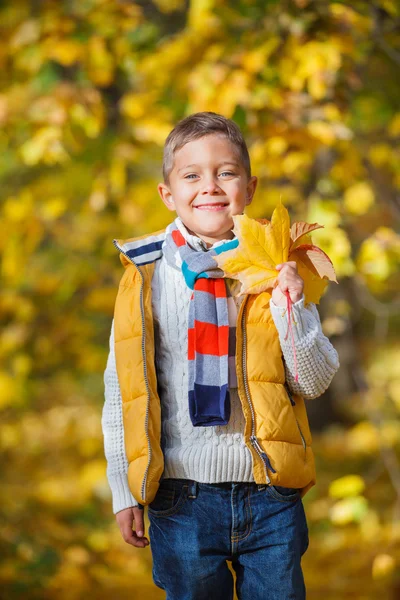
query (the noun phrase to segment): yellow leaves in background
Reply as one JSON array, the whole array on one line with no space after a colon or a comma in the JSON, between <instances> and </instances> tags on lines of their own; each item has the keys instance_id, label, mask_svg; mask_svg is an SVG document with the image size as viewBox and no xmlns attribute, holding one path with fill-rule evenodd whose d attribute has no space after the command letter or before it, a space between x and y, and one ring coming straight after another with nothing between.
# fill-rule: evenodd
<instances>
[{"instance_id":1,"label":"yellow leaves in background","mask_svg":"<svg viewBox=\"0 0 400 600\"><path fill-rule=\"evenodd\" d=\"M360 523L368 511L368 502L363 496L353 496L351 497L345 498L336 502L330 511L330 517L333 524L338 525L346 525L353 522Z\"/></svg>"},{"instance_id":2,"label":"yellow leaves in background","mask_svg":"<svg viewBox=\"0 0 400 600\"><path fill-rule=\"evenodd\" d=\"M84 132L88 138L97 138L105 124L105 111L100 97L96 91L85 97L82 102L75 102L71 107L69 111L70 120L73 125L78 125Z\"/></svg>"},{"instance_id":3,"label":"yellow leaves in background","mask_svg":"<svg viewBox=\"0 0 400 600\"><path fill-rule=\"evenodd\" d=\"M18 386L16 380L4 371L0 371L0 410L10 405L14 404L16 398Z\"/></svg>"},{"instance_id":4,"label":"yellow leaves in background","mask_svg":"<svg viewBox=\"0 0 400 600\"><path fill-rule=\"evenodd\" d=\"M200 34L204 33L206 35L210 33L210 29L218 26L218 20L213 13L213 9L215 4L215 0L192 0L189 4L189 8L187 21L189 28Z\"/></svg>"},{"instance_id":5,"label":"yellow leaves in background","mask_svg":"<svg viewBox=\"0 0 400 600\"><path fill-rule=\"evenodd\" d=\"M110 547L110 540L108 535L106 531L102 529L96 529L91 531L87 537L87 543L91 549L97 552L103 552Z\"/></svg>"},{"instance_id":6,"label":"yellow leaves in background","mask_svg":"<svg viewBox=\"0 0 400 600\"><path fill-rule=\"evenodd\" d=\"M185 4L185 0L154 0L154 4L163 12L167 14L182 9Z\"/></svg>"},{"instance_id":7,"label":"yellow leaves in background","mask_svg":"<svg viewBox=\"0 0 400 600\"><path fill-rule=\"evenodd\" d=\"M61 128L55 126L41 127L32 137L21 146L20 150L21 156L26 165L33 166L41 162L48 164L64 163L69 157L69 156L63 144L63 137Z\"/></svg>"},{"instance_id":8,"label":"yellow leaves in background","mask_svg":"<svg viewBox=\"0 0 400 600\"><path fill-rule=\"evenodd\" d=\"M273 54L280 44L280 38L277 36L270 36L266 42L260 44L255 48L248 51L243 51L241 58L241 63L247 72L253 73L257 73L263 70L268 62L269 57Z\"/></svg>"},{"instance_id":9,"label":"yellow leaves in background","mask_svg":"<svg viewBox=\"0 0 400 600\"><path fill-rule=\"evenodd\" d=\"M34 203L32 194L27 190L20 192L19 197L9 197L4 200L2 210L3 218L8 220L13 223L19 223L30 217L34 209Z\"/></svg>"},{"instance_id":10,"label":"yellow leaves in background","mask_svg":"<svg viewBox=\"0 0 400 600\"><path fill-rule=\"evenodd\" d=\"M332 481L329 487L329 495L333 498L342 498L351 496L355 496L361 494L365 489L365 483L362 477L358 475L353 475L344 476Z\"/></svg>"},{"instance_id":11,"label":"yellow leaves in background","mask_svg":"<svg viewBox=\"0 0 400 600\"><path fill-rule=\"evenodd\" d=\"M329 280L337 282L333 266L328 256L320 249L312 244L309 233L321 227L318 223L310 224L302 222L293 223L291 229L289 214L284 205L280 202L273 212L271 222L263 224L244 215L233 215L234 225L234 231L240 244L235 249L227 251L215 257L216 261L227 277L240 280L242 285L240 293L258 293L273 287L276 282L277 276L276 265L293 259L298 267L298 271L304 282L305 301L318 303L321 295Z\"/></svg>"},{"instance_id":12,"label":"yellow leaves in background","mask_svg":"<svg viewBox=\"0 0 400 600\"><path fill-rule=\"evenodd\" d=\"M85 306L92 312L105 313L113 309L115 301L116 294L115 287L103 287L105 286L93 289L85 298Z\"/></svg>"},{"instance_id":13,"label":"yellow leaves in background","mask_svg":"<svg viewBox=\"0 0 400 600\"><path fill-rule=\"evenodd\" d=\"M349 429L346 436L346 440L349 451L355 455L360 454L372 455L379 451L379 435L375 426L369 421L365 420L361 420Z\"/></svg>"},{"instance_id":14,"label":"yellow leaves in background","mask_svg":"<svg viewBox=\"0 0 400 600\"><path fill-rule=\"evenodd\" d=\"M384 579L391 576L394 572L396 565L396 561L394 557L386 553L379 553L374 559L372 567L372 575L374 580Z\"/></svg>"},{"instance_id":15,"label":"yellow leaves in background","mask_svg":"<svg viewBox=\"0 0 400 600\"><path fill-rule=\"evenodd\" d=\"M136 122L133 127L133 131L137 140L144 142L154 142L160 146L162 145L166 137L171 130L171 124L163 119L155 117L149 117Z\"/></svg>"},{"instance_id":16,"label":"yellow leaves in background","mask_svg":"<svg viewBox=\"0 0 400 600\"><path fill-rule=\"evenodd\" d=\"M389 277L399 274L400 260L400 235L388 227L382 226L377 228L374 234L363 241L356 259L356 265L359 271L363 274L371 288L376 290L380 290L380 284L386 283Z\"/></svg>"},{"instance_id":17,"label":"yellow leaves in background","mask_svg":"<svg viewBox=\"0 0 400 600\"><path fill-rule=\"evenodd\" d=\"M87 44L86 53L86 63L88 74L93 83L100 87L104 87L110 85L114 78L114 72L115 66L113 56L107 47L105 39L99 36L92 36Z\"/></svg>"},{"instance_id":18,"label":"yellow leaves in background","mask_svg":"<svg viewBox=\"0 0 400 600\"><path fill-rule=\"evenodd\" d=\"M334 504L330 511L330 517L333 523L340 525L345 525L352 522L361 522L363 518L368 512L368 501L361 495L365 488L365 481L358 475L347 475L331 482L329 489L329 495L333 498L339 498L340 500Z\"/></svg>"},{"instance_id":19,"label":"yellow leaves in background","mask_svg":"<svg viewBox=\"0 0 400 600\"><path fill-rule=\"evenodd\" d=\"M10 40L10 48L13 52L24 46L32 44L38 41L40 36L40 21L37 19L28 19L23 21L16 29Z\"/></svg>"},{"instance_id":20,"label":"yellow leaves in background","mask_svg":"<svg viewBox=\"0 0 400 600\"><path fill-rule=\"evenodd\" d=\"M71 85L63 84L56 87L51 95L44 95L34 100L28 110L28 116L33 124L58 128L59 139L66 137L66 132L71 133L70 126L75 130L79 127L89 139L97 137L105 124L105 111L101 96L97 90L76 90ZM76 150L77 139L75 134L71 146ZM30 141L36 144L32 137ZM71 143L71 137L67 140Z\"/></svg>"},{"instance_id":21,"label":"yellow leaves in background","mask_svg":"<svg viewBox=\"0 0 400 600\"><path fill-rule=\"evenodd\" d=\"M33 495L36 499L49 508L59 508L65 511L74 510L78 507L84 505L87 500L87 494L83 494L74 480L73 475L64 473L60 476L51 476L47 474L45 478L36 484Z\"/></svg>"},{"instance_id":22,"label":"yellow leaves in background","mask_svg":"<svg viewBox=\"0 0 400 600\"><path fill-rule=\"evenodd\" d=\"M347 188L344 195L344 203L345 207L350 214L357 215L361 215L366 213L374 203L374 193L369 183L365 181L359 182Z\"/></svg>"},{"instance_id":23,"label":"yellow leaves in background","mask_svg":"<svg viewBox=\"0 0 400 600\"><path fill-rule=\"evenodd\" d=\"M59 63L64 66L69 67L84 56L85 52L85 46L78 41L71 38L60 39L54 38L49 38L46 42L45 49L47 57Z\"/></svg>"},{"instance_id":24,"label":"yellow leaves in background","mask_svg":"<svg viewBox=\"0 0 400 600\"><path fill-rule=\"evenodd\" d=\"M57 219L63 215L67 209L67 203L66 198L56 197L46 199L41 205L40 210L41 216L44 220L49 222L53 221Z\"/></svg>"},{"instance_id":25,"label":"yellow leaves in background","mask_svg":"<svg viewBox=\"0 0 400 600\"><path fill-rule=\"evenodd\" d=\"M325 97L330 89L334 84L336 80L337 73L341 65L341 52L339 43L332 35L330 38L321 42L314 40L307 43L300 43L293 38L288 46L289 52L280 60L281 75L284 82L294 91L300 91L306 86L309 93L314 99L319 100Z\"/></svg>"},{"instance_id":26,"label":"yellow leaves in background","mask_svg":"<svg viewBox=\"0 0 400 600\"><path fill-rule=\"evenodd\" d=\"M64 103L63 103L61 98L54 95L49 96L42 96L33 101L28 110L28 115L32 122L32 123L43 124L47 124L55 126L61 126L66 122L68 114Z\"/></svg>"},{"instance_id":27,"label":"yellow leaves in background","mask_svg":"<svg viewBox=\"0 0 400 600\"><path fill-rule=\"evenodd\" d=\"M152 89L144 93L137 93L129 92L124 95L120 101L120 110L123 115L133 120L145 117L148 112L148 106L154 102L157 96L157 95Z\"/></svg>"},{"instance_id":28,"label":"yellow leaves in background","mask_svg":"<svg viewBox=\"0 0 400 600\"><path fill-rule=\"evenodd\" d=\"M340 206L339 202L331 200L324 200L316 194L311 196L308 208L307 217L308 221L313 222L324 222L324 228L313 231L313 238L314 242L331 257L335 265L335 270L339 276L352 276L355 272L355 266L351 258L351 244L347 234L344 229L340 226L341 221Z\"/></svg>"},{"instance_id":29,"label":"yellow leaves in background","mask_svg":"<svg viewBox=\"0 0 400 600\"><path fill-rule=\"evenodd\" d=\"M83 494L91 494L97 491L102 495L109 495L109 490L106 478L106 464L104 459L98 459L90 461L86 461L80 470L79 475L79 488Z\"/></svg>"}]
</instances>

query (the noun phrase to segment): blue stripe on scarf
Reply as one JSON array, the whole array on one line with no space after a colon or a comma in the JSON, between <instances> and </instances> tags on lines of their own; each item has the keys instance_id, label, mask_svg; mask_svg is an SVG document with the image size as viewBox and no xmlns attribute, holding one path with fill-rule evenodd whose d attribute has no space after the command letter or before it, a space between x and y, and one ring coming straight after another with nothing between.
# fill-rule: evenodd
<instances>
[{"instance_id":1,"label":"blue stripe on scarf","mask_svg":"<svg viewBox=\"0 0 400 600\"><path fill-rule=\"evenodd\" d=\"M227 425L229 421L231 409L230 400L230 394L227 385L220 386L210 386L194 383L194 390L189 390L189 411L192 424L196 426ZM197 396L201 401L201 414L200 418L196 415L197 411Z\"/></svg>"},{"instance_id":2,"label":"blue stripe on scarf","mask_svg":"<svg viewBox=\"0 0 400 600\"><path fill-rule=\"evenodd\" d=\"M235 248L239 245L239 241L236 237L236 239L231 240L214 248L215 253L218 255L224 252Z\"/></svg>"},{"instance_id":3,"label":"blue stripe on scarf","mask_svg":"<svg viewBox=\"0 0 400 600\"><path fill-rule=\"evenodd\" d=\"M187 284L190 289L194 289L196 279L203 278L209 278L209 276L204 272L200 274L198 274L190 269L185 261L183 261L182 264L182 273L185 279L186 284Z\"/></svg>"}]
</instances>

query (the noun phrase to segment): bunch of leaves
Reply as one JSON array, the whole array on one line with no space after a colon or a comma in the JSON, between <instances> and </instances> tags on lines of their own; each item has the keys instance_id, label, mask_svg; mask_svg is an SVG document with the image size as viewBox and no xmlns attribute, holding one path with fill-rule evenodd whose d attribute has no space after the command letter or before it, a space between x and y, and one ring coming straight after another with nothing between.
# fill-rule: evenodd
<instances>
[{"instance_id":1,"label":"bunch of leaves","mask_svg":"<svg viewBox=\"0 0 400 600\"><path fill-rule=\"evenodd\" d=\"M329 280L338 283L332 262L328 255L320 248L312 243L310 232L324 226L316 223L310 224L301 221L293 223L290 227L290 215L281 200L273 212L271 221L253 219L244 214L233 216L234 224L233 230L237 237L239 244L233 249L216 256L217 265L224 271L225 276L241 282L240 294L255 294L276 287L278 274L276 266L281 263L289 261L296 261L297 269L304 282L305 305L310 302L319 303L322 294L328 284Z\"/></svg>"}]
</instances>

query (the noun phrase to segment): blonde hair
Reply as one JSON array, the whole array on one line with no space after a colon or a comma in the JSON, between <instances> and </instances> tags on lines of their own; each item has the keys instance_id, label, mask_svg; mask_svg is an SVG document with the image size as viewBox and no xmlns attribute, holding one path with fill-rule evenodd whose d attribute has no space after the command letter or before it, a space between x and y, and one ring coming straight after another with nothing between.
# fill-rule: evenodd
<instances>
[{"instance_id":1,"label":"blonde hair","mask_svg":"<svg viewBox=\"0 0 400 600\"><path fill-rule=\"evenodd\" d=\"M195 140L209 134L219 134L223 135L230 140L237 150L238 158L245 168L248 179L251 177L251 170L250 159L246 143L239 127L234 121L214 112L206 111L192 114L179 121L166 139L163 154L163 171L164 183L169 184L169 177L174 165L174 159L175 153L187 143Z\"/></svg>"}]
</instances>

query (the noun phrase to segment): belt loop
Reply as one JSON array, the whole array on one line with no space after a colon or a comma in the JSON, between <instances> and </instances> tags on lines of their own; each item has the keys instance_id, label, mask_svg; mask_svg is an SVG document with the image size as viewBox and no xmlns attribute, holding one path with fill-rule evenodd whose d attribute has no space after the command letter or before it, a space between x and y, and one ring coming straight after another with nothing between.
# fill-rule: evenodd
<instances>
[{"instance_id":1,"label":"belt loop","mask_svg":"<svg viewBox=\"0 0 400 600\"><path fill-rule=\"evenodd\" d=\"M198 487L197 481L191 481L188 487L188 497L191 498L195 498L197 497L197 493Z\"/></svg>"}]
</instances>

